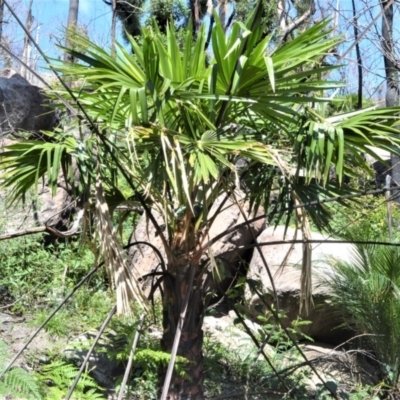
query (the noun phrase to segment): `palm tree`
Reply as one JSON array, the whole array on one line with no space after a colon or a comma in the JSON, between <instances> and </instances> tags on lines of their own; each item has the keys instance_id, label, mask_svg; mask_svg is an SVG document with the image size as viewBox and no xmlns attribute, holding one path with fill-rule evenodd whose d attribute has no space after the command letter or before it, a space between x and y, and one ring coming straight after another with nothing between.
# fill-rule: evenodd
<instances>
[{"instance_id":1,"label":"palm tree","mask_svg":"<svg viewBox=\"0 0 400 400\"><path fill-rule=\"evenodd\" d=\"M194 38L192 28L187 30L184 47L181 51L173 26L168 27L165 37L155 25L144 28L140 44L130 37L133 54L118 45L116 58L83 37L79 39L86 53L67 50L79 62L54 66L64 74L83 78L83 87L74 93L85 113L77 106L84 135L79 138L65 132L46 143L32 141L11 146L2 155L3 185L13 188L11 200L19 199L46 174L52 187L56 187L58 174L61 169L73 180L72 164L80 168L80 185L89 197L94 183L100 250L114 274L119 312L126 312L131 296L141 301L142 297L112 227L107 200L109 195L124 197L118 187L122 182L131 188L130 200L140 201L162 239L166 254L165 267L161 275L163 286L163 348L169 352L178 343L178 354L187 358L186 375L173 375L169 391L170 399L203 399L202 324L205 310L206 286L206 259L212 260L208 232L215 218L208 210L219 195L231 196L241 187L255 212L260 206L269 212L269 194L276 184L280 189L283 207L319 198L347 188L342 184L344 177L352 174L352 168L343 161L348 156L359 165L367 169L361 153L375 154L371 145L397 152L399 142L394 127L400 109L371 109L327 119L318 114L317 106L325 101L324 93L341 85L325 78L334 67L325 65L324 60L339 41L330 34L328 21L319 22L293 40L275 49L260 20L260 1L246 24L236 22L227 36L216 15L211 40L211 48L206 50L207 34L203 26ZM297 213L306 233L310 216L318 226L325 224L328 216L321 205ZM303 290L309 289L309 249L305 247ZM153 207L163 216L163 226L158 225L151 212ZM73 100L70 93L63 92L65 99ZM329 181L333 170L336 180Z\"/></svg>"}]
</instances>

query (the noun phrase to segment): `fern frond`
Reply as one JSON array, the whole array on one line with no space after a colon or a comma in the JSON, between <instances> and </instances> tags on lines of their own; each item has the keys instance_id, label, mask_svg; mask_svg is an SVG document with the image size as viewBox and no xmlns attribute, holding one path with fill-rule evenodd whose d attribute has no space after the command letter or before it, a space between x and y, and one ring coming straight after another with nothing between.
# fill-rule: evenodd
<instances>
[{"instance_id":1,"label":"fern frond","mask_svg":"<svg viewBox=\"0 0 400 400\"><path fill-rule=\"evenodd\" d=\"M21 368L16 367L11 369L4 377L3 383L8 389L11 394L18 398L22 397L28 400L33 399L40 399L42 398L37 380L34 375Z\"/></svg>"},{"instance_id":2,"label":"fern frond","mask_svg":"<svg viewBox=\"0 0 400 400\"><path fill-rule=\"evenodd\" d=\"M52 363L41 368L41 372L38 378L43 382L47 383L51 382L53 386L48 389L47 398L50 398L54 400L61 400L65 397L79 370L77 367L69 363L60 360ZM99 393L100 387L90 375L83 373L75 389L72 399L75 400L95 400L104 399L104 397Z\"/></svg>"},{"instance_id":3,"label":"fern frond","mask_svg":"<svg viewBox=\"0 0 400 400\"><path fill-rule=\"evenodd\" d=\"M4 398L7 396L12 396L16 398L22 398L28 400L42 399L38 382L35 376L22 368L15 367L8 371L0 382L0 398ZM7 344L2 340L0 340L0 372L7 363L9 356L9 350Z\"/></svg>"}]
</instances>

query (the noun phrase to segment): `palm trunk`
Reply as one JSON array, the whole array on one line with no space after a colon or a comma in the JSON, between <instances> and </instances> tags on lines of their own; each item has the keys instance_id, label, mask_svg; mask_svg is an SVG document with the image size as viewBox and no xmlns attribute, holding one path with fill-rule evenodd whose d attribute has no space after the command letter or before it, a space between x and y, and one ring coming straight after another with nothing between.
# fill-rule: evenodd
<instances>
[{"instance_id":1,"label":"palm trunk","mask_svg":"<svg viewBox=\"0 0 400 400\"><path fill-rule=\"evenodd\" d=\"M175 372L173 373L171 383L168 394L170 400L204 400L203 373L203 356L202 352L203 336L203 332L202 328L204 316L204 292L201 280L202 275L200 266L195 266L194 280L193 285L188 284L190 281L190 273L189 262L187 266L179 267L171 271L171 276L166 279L164 285L163 308L163 327L164 329L161 344L164 351L171 352L173 345L174 339L181 316L181 312L186 296L188 290L190 290L189 301L186 315L183 322L182 331L177 354L187 359L189 362L182 366L185 372L184 376L180 375Z\"/></svg>"}]
</instances>

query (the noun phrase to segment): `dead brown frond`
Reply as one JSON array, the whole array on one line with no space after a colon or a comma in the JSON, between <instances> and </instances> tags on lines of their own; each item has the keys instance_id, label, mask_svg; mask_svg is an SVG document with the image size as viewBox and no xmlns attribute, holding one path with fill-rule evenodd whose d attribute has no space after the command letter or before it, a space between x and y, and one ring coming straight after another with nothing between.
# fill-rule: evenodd
<instances>
[{"instance_id":1,"label":"dead brown frond","mask_svg":"<svg viewBox=\"0 0 400 400\"><path fill-rule=\"evenodd\" d=\"M133 271L129 267L126 254L119 242L110 215L109 209L104 196L101 177L98 173L96 184L95 201L95 206L97 222L97 230L100 247L100 251L111 279L115 286L117 302L117 314L127 314L131 312L130 303L131 299L137 301L143 308L147 309L147 300L139 285L138 280Z\"/></svg>"},{"instance_id":2,"label":"dead brown frond","mask_svg":"<svg viewBox=\"0 0 400 400\"><path fill-rule=\"evenodd\" d=\"M310 307L311 307L313 302L312 297L312 272L311 268L312 254L312 246L309 241L312 239L308 216L305 208L299 207L301 208L296 208L296 212L297 224L299 225L302 232L303 242L303 251L302 266L300 288L300 313L302 312L304 306L304 314L308 315ZM295 191L292 191L291 196L296 207L301 203L300 199Z\"/></svg>"}]
</instances>

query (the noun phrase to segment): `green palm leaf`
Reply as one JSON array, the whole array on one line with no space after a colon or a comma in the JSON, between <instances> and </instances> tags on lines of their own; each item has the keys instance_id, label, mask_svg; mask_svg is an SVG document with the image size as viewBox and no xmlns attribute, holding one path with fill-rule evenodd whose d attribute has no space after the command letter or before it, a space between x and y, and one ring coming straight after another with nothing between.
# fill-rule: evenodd
<instances>
[{"instance_id":1,"label":"green palm leaf","mask_svg":"<svg viewBox=\"0 0 400 400\"><path fill-rule=\"evenodd\" d=\"M0 168L4 171L1 182L4 187L11 189L8 200L11 204L21 199L25 200L25 194L32 189L37 193L39 181L47 177L47 184L51 190L53 196L55 195L59 181L61 171L66 179L73 178L69 180L74 183L72 164L72 158L77 159L79 168L82 168L82 172L87 172L87 168L85 164L87 157L79 146L79 144L72 136L66 136L55 142L32 141L32 140L19 142L6 147L1 155ZM50 138L54 135L50 133Z\"/></svg>"}]
</instances>

